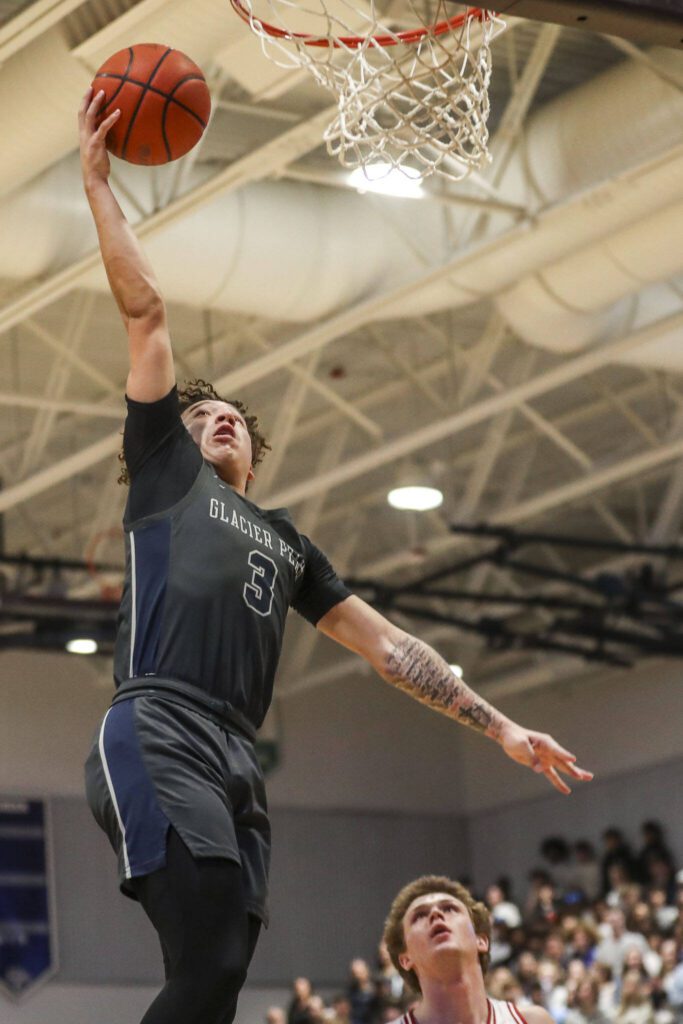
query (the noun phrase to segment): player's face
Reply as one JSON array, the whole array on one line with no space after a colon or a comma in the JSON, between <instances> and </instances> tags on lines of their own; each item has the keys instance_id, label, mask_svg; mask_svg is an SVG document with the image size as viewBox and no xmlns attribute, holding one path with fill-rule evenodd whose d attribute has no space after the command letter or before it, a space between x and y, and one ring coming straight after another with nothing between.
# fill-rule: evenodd
<instances>
[{"instance_id":1,"label":"player's face","mask_svg":"<svg viewBox=\"0 0 683 1024\"><path fill-rule=\"evenodd\" d=\"M448 980L457 976L466 962L476 963L479 953L488 949L488 938L476 934L472 920L464 903L450 894L436 892L417 897L410 905L403 919L405 950L398 958L404 970L415 970L419 979L429 975Z\"/></svg>"},{"instance_id":2,"label":"player's face","mask_svg":"<svg viewBox=\"0 0 683 1024\"><path fill-rule=\"evenodd\" d=\"M203 457L217 468L219 474L228 482L238 487L254 477L251 465L252 454L250 437L244 417L235 407L226 402L210 400L194 404L184 411L182 417L187 430L200 449Z\"/></svg>"}]
</instances>

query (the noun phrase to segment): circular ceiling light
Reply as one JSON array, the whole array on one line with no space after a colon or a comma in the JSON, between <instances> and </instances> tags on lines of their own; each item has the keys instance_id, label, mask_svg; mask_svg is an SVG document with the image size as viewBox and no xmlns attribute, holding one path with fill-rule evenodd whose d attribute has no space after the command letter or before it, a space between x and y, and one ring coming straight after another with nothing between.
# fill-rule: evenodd
<instances>
[{"instance_id":1,"label":"circular ceiling light","mask_svg":"<svg viewBox=\"0 0 683 1024\"><path fill-rule=\"evenodd\" d=\"M98 644L93 638L74 638L65 643L66 650L70 653L86 655L98 652Z\"/></svg>"},{"instance_id":2,"label":"circular ceiling light","mask_svg":"<svg viewBox=\"0 0 683 1024\"><path fill-rule=\"evenodd\" d=\"M407 510L424 511L439 507L443 501L443 495L441 491L433 487L412 485L398 487L389 492L387 498L389 504L394 508Z\"/></svg>"},{"instance_id":3,"label":"circular ceiling light","mask_svg":"<svg viewBox=\"0 0 683 1024\"><path fill-rule=\"evenodd\" d=\"M392 196L406 198L419 198L422 194L422 183L419 172L406 167L400 169L389 163L378 162L365 168L361 167L355 169L349 176L349 183L361 193L372 192Z\"/></svg>"}]
</instances>

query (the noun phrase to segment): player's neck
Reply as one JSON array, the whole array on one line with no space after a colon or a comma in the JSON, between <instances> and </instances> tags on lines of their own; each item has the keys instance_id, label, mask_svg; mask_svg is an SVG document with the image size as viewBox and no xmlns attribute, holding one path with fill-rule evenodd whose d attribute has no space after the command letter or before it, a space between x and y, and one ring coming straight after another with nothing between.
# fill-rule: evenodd
<instances>
[{"instance_id":1,"label":"player's neck","mask_svg":"<svg viewBox=\"0 0 683 1024\"><path fill-rule=\"evenodd\" d=\"M414 1013L417 1024L486 1024L488 1016L488 1004L481 971L478 966L471 974L467 972L457 980L450 979L442 981L437 978L421 978L422 998Z\"/></svg>"},{"instance_id":2,"label":"player's neck","mask_svg":"<svg viewBox=\"0 0 683 1024\"><path fill-rule=\"evenodd\" d=\"M223 467L214 463L214 468L221 481L229 486L243 497L246 497L246 488L247 480L242 478L238 475L231 471L232 467L228 466Z\"/></svg>"}]
</instances>

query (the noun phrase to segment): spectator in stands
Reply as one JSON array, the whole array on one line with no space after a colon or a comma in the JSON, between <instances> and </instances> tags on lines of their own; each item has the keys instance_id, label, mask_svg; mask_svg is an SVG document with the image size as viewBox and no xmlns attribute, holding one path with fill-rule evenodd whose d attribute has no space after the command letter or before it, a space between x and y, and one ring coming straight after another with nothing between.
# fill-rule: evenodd
<instances>
[{"instance_id":1,"label":"spectator in stands","mask_svg":"<svg viewBox=\"0 0 683 1024\"><path fill-rule=\"evenodd\" d=\"M511 969L516 970L521 955L528 950L528 939L526 931L521 924L519 927L511 929L508 936L511 949L511 956L508 965Z\"/></svg>"},{"instance_id":2,"label":"spectator in stands","mask_svg":"<svg viewBox=\"0 0 683 1024\"><path fill-rule=\"evenodd\" d=\"M521 987L525 996L530 1000L532 988L538 983L538 962L533 953L526 951L521 954L518 960L516 973Z\"/></svg>"},{"instance_id":3,"label":"spectator in stands","mask_svg":"<svg viewBox=\"0 0 683 1024\"><path fill-rule=\"evenodd\" d=\"M539 886L537 893L535 904L531 907L528 922L532 928L536 926L548 930L559 921L560 902L553 884L546 883Z\"/></svg>"},{"instance_id":4,"label":"spectator in stands","mask_svg":"<svg viewBox=\"0 0 683 1024\"><path fill-rule=\"evenodd\" d=\"M328 1024L351 1024L351 1009L349 1001L345 994L339 994L333 998L330 1011L327 1017Z\"/></svg>"},{"instance_id":5,"label":"spectator in stands","mask_svg":"<svg viewBox=\"0 0 683 1024\"><path fill-rule=\"evenodd\" d=\"M312 994L308 1002L309 1021L313 1024L326 1024L327 1016L323 998L316 994Z\"/></svg>"},{"instance_id":6,"label":"spectator in stands","mask_svg":"<svg viewBox=\"0 0 683 1024\"><path fill-rule=\"evenodd\" d=\"M558 1024L562 1024L566 1015L568 994L565 982L565 974L558 962L544 958L538 965L538 981L543 994L543 1004Z\"/></svg>"},{"instance_id":7,"label":"spectator in stands","mask_svg":"<svg viewBox=\"0 0 683 1024\"><path fill-rule=\"evenodd\" d=\"M650 985L642 971L635 969L629 969L624 974L622 980L619 1006L615 1018L615 1024L654 1024L654 1012L650 996Z\"/></svg>"},{"instance_id":8,"label":"spectator in stands","mask_svg":"<svg viewBox=\"0 0 683 1024\"><path fill-rule=\"evenodd\" d=\"M495 884L488 887L486 891L486 903L494 923L502 922L509 929L513 929L519 927L522 922L522 918L519 908L507 898L503 890L499 884Z\"/></svg>"},{"instance_id":9,"label":"spectator in stands","mask_svg":"<svg viewBox=\"0 0 683 1024\"><path fill-rule=\"evenodd\" d=\"M597 933L592 925L583 920L574 930L570 939L570 948L572 957L580 959L586 966L590 966L595 960L595 952L598 939Z\"/></svg>"},{"instance_id":10,"label":"spectator in stands","mask_svg":"<svg viewBox=\"0 0 683 1024\"><path fill-rule=\"evenodd\" d=\"M565 1024L609 1024L610 1019L599 1006L599 980L593 976L587 976L577 987L575 992L571 996L565 1019Z\"/></svg>"},{"instance_id":11,"label":"spectator in stands","mask_svg":"<svg viewBox=\"0 0 683 1024\"><path fill-rule=\"evenodd\" d=\"M487 976L487 992L490 997L523 1005L525 1001L524 994L513 972L508 967L500 967L491 971Z\"/></svg>"},{"instance_id":12,"label":"spectator in stands","mask_svg":"<svg viewBox=\"0 0 683 1024\"><path fill-rule=\"evenodd\" d=\"M575 860L573 876L575 884L583 893L588 901L593 901L599 896L601 887L600 880L600 867L593 844L583 838L575 842L573 847Z\"/></svg>"},{"instance_id":13,"label":"spectator in stands","mask_svg":"<svg viewBox=\"0 0 683 1024\"><path fill-rule=\"evenodd\" d=\"M547 937L544 946L544 958L555 962L559 967L564 968L568 960L567 949L561 932L557 930L553 930Z\"/></svg>"},{"instance_id":14,"label":"spectator in stands","mask_svg":"<svg viewBox=\"0 0 683 1024\"><path fill-rule=\"evenodd\" d=\"M406 1003L406 994L403 979L392 963L385 942L381 941L378 947L377 958L377 968L374 978L375 989L379 1005L382 1010L387 1007L398 1008L402 1010Z\"/></svg>"},{"instance_id":15,"label":"spectator in stands","mask_svg":"<svg viewBox=\"0 0 683 1024\"><path fill-rule=\"evenodd\" d=\"M665 977L675 969L679 961L679 950L677 941L673 938L668 938L662 941L659 952L661 960L661 966L660 977Z\"/></svg>"},{"instance_id":16,"label":"spectator in stands","mask_svg":"<svg viewBox=\"0 0 683 1024\"><path fill-rule=\"evenodd\" d=\"M620 908L611 908L607 915L606 922L609 927L609 931L607 935L599 944L596 950L596 960L609 966L616 976L621 975L624 959L628 950L634 947L644 954L648 948L645 938L639 933L627 931L624 911Z\"/></svg>"},{"instance_id":17,"label":"spectator in stands","mask_svg":"<svg viewBox=\"0 0 683 1024\"><path fill-rule=\"evenodd\" d=\"M287 1017L284 1010L279 1007L272 1006L267 1011L265 1019L265 1024L286 1024Z\"/></svg>"},{"instance_id":18,"label":"spectator in stands","mask_svg":"<svg viewBox=\"0 0 683 1024\"><path fill-rule=\"evenodd\" d=\"M489 954L492 967L496 967L508 963L512 956L512 947L509 940L509 931L506 925L500 921L492 921L491 936Z\"/></svg>"},{"instance_id":19,"label":"spectator in stands","mask_svg":"<svg viewBox=\"0 0 683 1024\"><path fill-rule=\"evenodd\" d=\"M620 864L628 881L633 875L633 854L621 831L613 826L603 832L603 841L604 851L601 863L601 872L602 892L605 896L612 887L609 875L610 868L615 864Z\"/></svg>"},{"instance_id":20,"label":"spectator in stands","mask_svg":"<svg viewBox=\"0 0 683 1024\"><path fill-rule=\"evenodd\" d=\"M666 972L663 978L661 987L666 995L669 1004L679 1019L683 1019L683 963L678 962L675 967Z\"/></svg>"},{"instance_id":21,"label":"spectator in stands","mask_svg":"<svg viewBox=\"0 0 683 1024\"><path fill-rule=\"evenodd\" d=\"M649 885L651 881L649 867L653 858L665 861L673 870L674 866L673 856L666 843L662 826L659 822L652 820L644 821L641 827L642 845L638 853L636 861L636 871L638 879L643 885Z\"/></svg>"},{"instance_id":22,"label":"spectator in stands","mask_svg":"<svg viewBox=\"0 0 683 1024\"><path fill-rule=\"evenodd\" d=\"M312 1020L309 1009L309 1005L312 994L312 989L310 981L304 977L297 977L293 984L293 995L288 1008L287 1017L287 1024L312 1024Z\"/></svg>"},{"instance_id":23,"label":"spectator in stands","mask_svg":"<svg viewBox=\"0 0 683 1024\"><path fill-rule=\"evenodd\" d=\"M538 900L538 895L541 888L546 885L551 884L551 878L546 870L539 868L535 868L528 874L529 886L524 904L523 913L524 919L528 921L532 916Z\"/></svg>"},{"instance_id":24,"label":"spectator in stands","mask_svg":"<svg viewBox=\"0 0 683 1024\"><path fill-rule=\"evenodd\" d=\"M590 976L594 977L597 981L599 986L598 1007L601 1013L606 1017L610 1019L614 1016L617 1006L617 984L612 969L605 964L602 964L596 961L592 966L590 970Z\"/></svg>"},{"instance_id":25,"label":"spectator in stands","mask_svg":"<svg viewBox=\"0 0 683 1024\"><path fill-rule=\"evenodd\" d=\"M663 888L667 895L667 903L674 903L676 899L677 886L676 879L676 875L672 861L665 856L658 854L652 854L647 863L648 878L647 885L658 888Z\"/></svg>"},{"instance_id":26,"label":"spectator in stands","mask_svg":"<svg viewBox=\"0 0 683 1024\"><path fill-rule=\"evenodd\" d=\"M652 910L657 929L661 932L667 933L677 921L679 915L679 911L677 906L668 905L666 889L657 886L650 888L648 897L650 906Z\"/></svg>"},{"instance_id":27,"label":"spectator in stands","mask_svg":"<svg viewBox=\"0 0 683 1024\"><path fill-rule=\"evenodd\" d=\"M640 885L632 882L629 870L624 863L617 861L609 866L608 875L610 888L605 897L605 902L611 907L620 907L624 910L628 909L627 904L632 906L637 900L640 894Z\"/></svg>"},{"instance_id":28,"label":"spectator in stands","mask_svg":"<svg viewBox=\"0 0 683 1024\"><path fill-rule=\"evenodd\" d=\"M350 965L350 979L346 993L351 1009L351 1024L373 1024L378 1010L378 1000L376 990L371 978L367 962L360 958L355 958Z\"/></svg>"},{"instance_id":29,"label":"spectator in stands","mask_svg":"<svg viewBox=\"0 0 683 1024\"><path fill-rule=\"evenodd\" d=\"M539 852L546 862L550 876L554 884L557 895L561 897L573 887L573 873L570 855L570 847L566 840L559 836L551 836L542 841Z\"/></svg>"}]
</instances>

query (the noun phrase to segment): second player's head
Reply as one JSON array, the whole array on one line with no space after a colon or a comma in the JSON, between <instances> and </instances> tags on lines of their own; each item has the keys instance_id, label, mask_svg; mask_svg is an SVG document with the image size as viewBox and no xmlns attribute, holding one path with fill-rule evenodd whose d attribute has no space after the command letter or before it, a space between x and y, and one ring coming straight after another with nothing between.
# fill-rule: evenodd
<instances>
[{"instance_id":1,"label":"second player's head","mask_svg":"<svg viewBox=\"0 0 683 1024\"><path fill-rule=\"evenodd\" d=\"M423 876L404 887L394 899L385 924L384 939L392 961L406 982L415 992L422 993L420 977L430 976L445 981L461 976L465 969L487 970L491 927L488 910L484 904L475 900L467 889L459 883L443 876Z\"/></svg>"}]
</instances>

